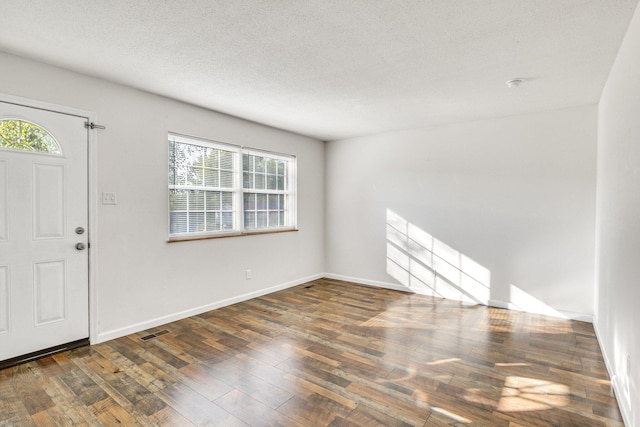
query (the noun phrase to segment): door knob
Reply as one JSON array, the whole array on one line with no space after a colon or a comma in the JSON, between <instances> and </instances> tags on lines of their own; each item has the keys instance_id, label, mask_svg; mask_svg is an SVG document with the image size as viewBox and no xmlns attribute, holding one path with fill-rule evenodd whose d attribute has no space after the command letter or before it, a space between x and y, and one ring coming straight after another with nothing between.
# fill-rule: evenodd
<instances>
[{"instance_id":1,"label":"door knob","mask_svg":"<svg viewBox=\"0 0 640 427\"><path fill-rule=\"evenodd\" d=\"M78 251L81 251L85 249L85 244L80 242L76 244L75 247Z\"/></svg>"}]
</instances>

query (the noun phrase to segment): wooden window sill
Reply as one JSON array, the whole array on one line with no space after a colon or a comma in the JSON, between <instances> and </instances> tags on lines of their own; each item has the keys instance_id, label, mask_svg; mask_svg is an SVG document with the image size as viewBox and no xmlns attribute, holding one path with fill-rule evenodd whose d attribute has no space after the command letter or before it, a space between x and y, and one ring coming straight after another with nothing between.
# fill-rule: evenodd
<instances>
[{"instance_id":1,"label":"wooden window sill","mask_svg":"<svg viewBox=\"0 0 640 427\"><path fill-rule=\"evenodd\" d=\"M261 231L251 232L214 235L195 236L191 237L186 236L182 237L170 238L166 243L173 243L191 241L204 240L237 237L271 234L287 233L291 232L295 232L299 231L297 228L296 229L276 230Z\"/></svg>"}]
</instances>

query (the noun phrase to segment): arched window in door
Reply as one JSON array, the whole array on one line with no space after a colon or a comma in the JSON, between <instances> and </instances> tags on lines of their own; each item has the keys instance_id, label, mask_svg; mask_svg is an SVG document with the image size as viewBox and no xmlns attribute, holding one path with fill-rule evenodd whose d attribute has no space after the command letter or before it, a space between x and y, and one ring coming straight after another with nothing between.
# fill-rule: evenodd
<instances>
[{"instance_id":1,"label":"arched window in door","mask_svg":"<svg viewBox=\"0 0 640 427\"><path fill-rule=\"evenodd\" d=\"M41 127L33 123L27 121L16 119L5 119L0 121L0 148L25 151L54 154L59 155L63 153L59 144L51 134Z\"/></svg>"}]
</instances>

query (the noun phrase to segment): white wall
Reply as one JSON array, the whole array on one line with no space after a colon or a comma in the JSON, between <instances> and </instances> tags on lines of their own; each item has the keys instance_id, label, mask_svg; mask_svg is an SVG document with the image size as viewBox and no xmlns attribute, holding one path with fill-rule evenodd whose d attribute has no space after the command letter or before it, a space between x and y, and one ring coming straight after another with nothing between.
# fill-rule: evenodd
<instances>
[{"instance_id":1,"label":"white wall","mask_svg":"<svg viewBox=\"0 0 640 427\"><path fill-rule=\"evenodd\" d=\"M597 205L597 248L596 316L595 324L614 384L619 403L629 426L640 426L640 311L638 307L640 300L640 79L640 7L636 11L605 86L599 106ZM631 363L628 367L627 356Z\"/></svg>"},{"instance_id":2,"label":"white wall","mask_svg":"<svg viewBox=\"0 0 640 427\"><path fill-rule=\"evenodd\" d=\"M97 79L5 54L0 52L0 93L35 99L98 113L98 123L106 126L107 130L98 132L98 192L116 192L118 202L117 206L99 205L97 214L98 236L97 255L97 306L99 322L94 342L117 336L191 313L199 307L212 306L278 286L288 285L316 277L324 271L323 250L324 228L324 142L259 125ZM175 243L167 243L167 131L176 132L295 155L298 159L298 232ZM245 280L245 269L252 269L253 280Z\"/></svg>"},{"instance_id":3,"label":"white wall","mask_svg":"<svg viewBox=\"0 0 640 427\"><path fill-rule=\"evenodd\" d=\"M447 293L453 289L444 277L451 277L451 266L441 262L435 284L424 257L430 255L428 249L418 243L427 233L450 248L440 246L444 258L461 260L462 270L477 278L483 276L482 266L490 271L490 303L501 306L513 303L522 309L591 320L593 312L596 143L597 106L582 107L418 130L396 132L327 143L326 152L326 228L326 268L334 276L372 283L409 286L431 284ZM416 236L406 251L398 250L398 228L408 227ZM387 230L387 223L407 220L405 224ZM469 277L454 270L462 282ZM466 280L475 285L482 280Z\"/></svg>"}]
</instances>

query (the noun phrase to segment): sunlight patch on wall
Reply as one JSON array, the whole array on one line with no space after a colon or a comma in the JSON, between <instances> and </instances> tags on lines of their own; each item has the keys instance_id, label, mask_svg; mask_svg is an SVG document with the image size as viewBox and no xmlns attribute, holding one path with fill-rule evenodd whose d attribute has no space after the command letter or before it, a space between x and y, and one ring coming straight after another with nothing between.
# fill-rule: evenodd
<instances>
[{"instance_id":1,"label":"sunlight patch on wall","mask_svg":"<svg viewBox=\"0 0 640 427\"><path fill-rule=\"evenodd\" d=\"M420 294L458 300L471 303L488 305L490 286L490 271L470 258L437 239L391 210L387 209L386 221L387 253L387 273L401 284Z\"/></svg>"},{"instance_id":2,"label":"sunlight patch on wall","mask_svg":"<svg viewBox=\"0 0 640 427\"><path fill-rule=\"evenodd\" d=\"M514 310L522 311L567 319L568 317L526 292L511 283L510 288L510 294L508 308Z\"/></svg>"},{"instance_id":3,"label":"sunlight patch on wall","mask_svg":"<svg viewBox=\"0 0 640 427\"><path fill-rule=\"evenodd\" d=\"M631 381L628 361L626 357L628 348L620 339L620 335L615 335L613 342L614 351L610 354L613 354L615 358L612 362L613 362L614 371L611 380L619 399L627 408L631 408Z\"/></svg>"}]
</instances>

